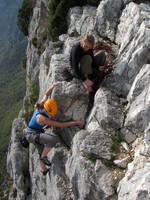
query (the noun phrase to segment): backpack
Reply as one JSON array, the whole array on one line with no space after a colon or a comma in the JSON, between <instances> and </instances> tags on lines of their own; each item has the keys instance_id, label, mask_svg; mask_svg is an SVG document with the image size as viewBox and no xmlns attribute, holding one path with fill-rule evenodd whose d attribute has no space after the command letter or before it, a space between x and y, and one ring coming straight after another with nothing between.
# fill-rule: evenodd
<instances>
[{"instance_id":1,"label":"backpack","mask_svg":"<svg viewBox=\"0 0 150 200\"><path fill-rule=\"evenodd\" d=\"M94 50L94 54L95 54L100 51L104 51L107 55L107 60L105 65L101 68L101 73L102 71L105 75L105 76L111 73L114 68L113 62L116 57L115 53L111 44L104 42L99 42L95 45Z\"/></svg>"}]
</instances>

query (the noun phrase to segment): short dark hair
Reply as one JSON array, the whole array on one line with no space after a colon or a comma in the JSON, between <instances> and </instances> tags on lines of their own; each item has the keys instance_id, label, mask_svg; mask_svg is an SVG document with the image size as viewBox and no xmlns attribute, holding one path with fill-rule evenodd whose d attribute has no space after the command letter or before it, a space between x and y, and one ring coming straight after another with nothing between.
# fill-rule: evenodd
<instances>
[{"instance_id":1,"label":"short dark hair","mask_svg":"<svg viewBox=\"0 0 150 200\"><path fill-rule=\"evenodd\" d=\"M42 103L36 102L34 106L35 109L43 109L44 107L44 105Z\"/></svg>"}]
</instances>

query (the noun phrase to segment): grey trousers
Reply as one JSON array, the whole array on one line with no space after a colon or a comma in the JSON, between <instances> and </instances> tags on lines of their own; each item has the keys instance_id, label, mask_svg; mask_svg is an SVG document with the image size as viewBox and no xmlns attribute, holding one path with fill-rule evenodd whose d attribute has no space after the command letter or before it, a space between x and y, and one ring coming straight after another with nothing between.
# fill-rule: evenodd
<instances>
[{"instance_id":1,"label":"grey trousers","mask_svg":"<svg viewBox=\"0 0 150 200\"><path fill-rule=\"evenodd\" d=\"M80 67L81 73L85 75L89 75L93 73L92 62L92 57L89 55L85 55L85 57L84 55L80 61ZM98 54L97 52L95 56L94 54L94 60L97 67L100 66L101 66L105 65L106 61L106 55L104 51L99 51Z\"/></svg>"},{"instance_id":2,"label":"grey trousers","mask_svg":"<svg viewBox=\"0 0 150 200\"><path fill-rule=\"evenodd\" d=\"M36 147L37 148L40 155L42 154L44 146L45 147L51 148L57 146L55 145L61 141L59 140L58 136L54 135L52 135L44 133L38 133L35 131L32 132L32 129L26 128L24 131L26 139L27 139L29 143L33 143Z\"/></svg>"}]
</instances>

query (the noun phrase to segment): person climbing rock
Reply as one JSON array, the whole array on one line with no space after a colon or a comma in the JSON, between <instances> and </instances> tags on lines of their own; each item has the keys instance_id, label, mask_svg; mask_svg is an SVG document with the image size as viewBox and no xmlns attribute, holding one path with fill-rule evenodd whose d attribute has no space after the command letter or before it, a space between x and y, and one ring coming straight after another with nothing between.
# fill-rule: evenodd
<instances>
[{"instance_id":1,"label":"person climbing rock","mask_svg":"<svg viewBox=\"0 0 150 200\"><path fill-rule=\"evenodd\" d=\"M52 147L55 147L59 140L58 136L44 133L44 126L55 127L66 127L75 126L77 125L82 126L84 125L84 121L78 120L80 121L59 122L51 119L51 117L56 115L58 111L58 107L57 103L54 99L48 98L51 94L54 87L58 86L59 83L54 83L46 92L41 102L35 104L35 110L32 117L28 124L28 128L24 129L25 136L27 140L29 143L33 143L37 147L40 157L40 167L41 165L43 175L46 175L49 170L47 166L51 165L50 161L47 158L47 156Z\"/></svg>"},{"instance_id":2,"label":"person climbing rock","mask_svg":"<svg viewBox=\"0 0 150 200\"><path fill-rule=\"evenodd\" d=\"M99 67L104 65L106 61L106 56L104 51L100 51L95 55L94 56L93 49L95 42L93 35L87 34L81 38L80 42L78 43L74 46L72 48L70 56L70 64L75 75L75 77L81 80L87 91L92 91L92 88L96 79L98 78L98 74L100 74Z\"/></svg>"}]
</instances>

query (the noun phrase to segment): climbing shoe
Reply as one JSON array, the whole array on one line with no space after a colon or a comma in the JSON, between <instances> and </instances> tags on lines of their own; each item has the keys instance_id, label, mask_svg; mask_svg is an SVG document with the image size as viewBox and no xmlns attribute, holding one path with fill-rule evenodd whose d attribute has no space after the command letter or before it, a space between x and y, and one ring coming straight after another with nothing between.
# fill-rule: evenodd
<instances>
[{"instance_id":1,"label":"climbing shoe","mask_svg":"<svg viewBox=\"0 0 150 200\"><path fill-rule=\"evenodd\" d=\"M48 160L46 156L45 157L41 157L40 160L43 161L44 164L48 166L52 165L51 164L49 160Z\"/></svg>"}]
</instances>

